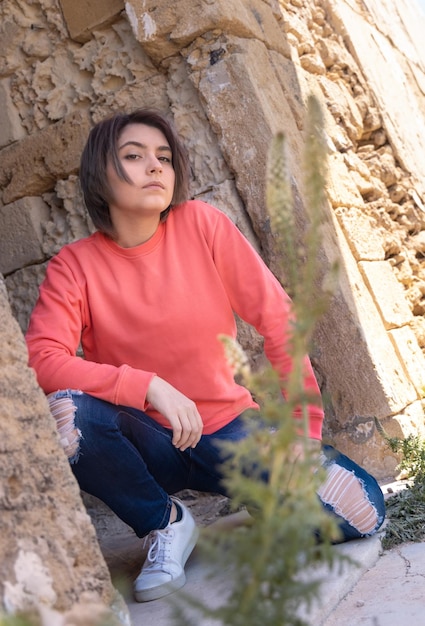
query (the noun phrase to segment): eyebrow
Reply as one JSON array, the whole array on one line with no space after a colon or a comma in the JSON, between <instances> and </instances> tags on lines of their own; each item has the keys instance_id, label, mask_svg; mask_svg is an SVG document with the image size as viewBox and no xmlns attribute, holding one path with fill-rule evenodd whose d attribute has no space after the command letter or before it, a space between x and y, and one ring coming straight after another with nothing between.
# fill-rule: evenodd
<instances>
[{"instance_id":1,"label":"eyebrow","mask_svg":"<svg viewBox=\"0 0 425 626\"><path fill-rule=\"evenodd\" d=\"M130 140L119 146L118 145L118 150L120 150L129 145L135 146L142 149L146 149L147 147L146 145L136 141L132 141ZM161 152L172 152L171 148L169 146L163 145L165 146L158 146L157 150Z\"/></svg>"}]
</instances>

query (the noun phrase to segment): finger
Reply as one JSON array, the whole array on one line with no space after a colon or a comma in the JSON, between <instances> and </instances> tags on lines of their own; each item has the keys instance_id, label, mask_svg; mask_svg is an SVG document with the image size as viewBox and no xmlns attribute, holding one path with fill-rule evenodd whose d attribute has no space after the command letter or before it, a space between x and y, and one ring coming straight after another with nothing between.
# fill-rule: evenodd
<instances>
[{"instance_id":1,"label":"finger","mask_svg":"<svg viewBox=\"0 0 425 626\"><path fill-rule=\"evenodd\" d=\"M173 444L182 451L190 447L195 447L199 440L202 433L202 422L196 417L197 410L196 413L185 414L183 417L180 417L179 422L181 426L181 431L179 432L175 431L175 436L173 439Z\"/></svg>"},{"instance_id":2,"label":"finger","mask_svg":"<svg viewBox=\"0 0 425 626\"><path fill-rule=\"evenodd\" d=\"M176 419L174 424L172 423L173 434L172 443L175 447L178 447L181 441L183 429L180 420Z\"/></svg>"},{"instance_id":3,"label":"finger","mask_svg":"<svg viewBox=\"0 0 425 626\"><path fill-rule=\"evenodd\" d=\"M187 430L183 429L179 440L176 445L176 447L182 451L186 450L187 448L191 447L195 440L193 431L191 429Z\"/></svg>"},{"instance_id":4,"label":"finger","mask_svg":"<svg viewBox=\"0 0 425 626\"><path fill-rule=\"evenodd\" d=\"M180 449L187 447L187 442L191 439L193 431L191 423L189 419L186 414L180 412L176 417L175 424L173 428L173 438L172 442L174 446Z\"/></svg>"},{"instance_id":5,"label":"finger","mask_svg":"<svg viewBox=\"0 0 425 626\"><path fill-rule=\"evenodd\" d=\"M190 447L195 448L200 439L203 433L203 428L204 426L203 421L195 405L194 412L192 418L192 425L193 423L192 432L192 437L190 443Z\"/></svg>"}]
</instances>

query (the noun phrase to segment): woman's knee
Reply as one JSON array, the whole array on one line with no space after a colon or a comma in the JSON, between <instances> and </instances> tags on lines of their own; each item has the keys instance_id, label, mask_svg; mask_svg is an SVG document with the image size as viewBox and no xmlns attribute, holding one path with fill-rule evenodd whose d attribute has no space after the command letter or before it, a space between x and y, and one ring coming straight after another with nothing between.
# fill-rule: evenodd
<instances>
[{"instance_id":1,"label":"woman's knee","mask_svg":"<svg viewBox=\"0 0 425 626\"><path fill-rule=\"evenodd\" d=\"M342 459L349 462L339 464L338 455L335 450L335 459L324 463L327 471L327 477L319 489L318 494L323 503L337 515L343 519L362 536L371 535L375 533L383 523L385 516L385 504L382 492L377 482L370 474L342 455Z\"/></svg>"},{"instance_id":2,"label":"woman's knee","mask_svg":"<svg viewBox=\"0 0 425 626\"><path fill-rule=\"evenodd\" d=\"M47 395L50 411L55 420L61 446L71 463L77 462L79 455L80 444L82 433L76 426L75 419L77 408L73 399L73 393L69 390L62 390Z\"/></svg>"}]
</instances>

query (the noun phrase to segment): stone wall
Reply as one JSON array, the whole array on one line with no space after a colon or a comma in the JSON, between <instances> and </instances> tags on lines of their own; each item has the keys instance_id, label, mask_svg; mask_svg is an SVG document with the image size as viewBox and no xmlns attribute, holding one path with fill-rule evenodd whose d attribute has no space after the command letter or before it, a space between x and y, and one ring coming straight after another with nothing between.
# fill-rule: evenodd
<instances>
[{"instance_id":1,"label":"stone wall","mask_svg":"<svg viewBox=\"0 0 425 626\"><path fill-rule=\"evenodd\" d=\"M313 359L327 405L326 436L380 476L393 474L396 462L375 435L372 416L381 418L394 435L422 427L423 354L425 343L423 257L424 142L424 62L421 44L421 14L408 2L281 1L183 2L175 4L134 0L124 6L117 0L106 3L42 0L21 5L10 0L1 4L4 54L0 67L1 119L0 179L2 190L0 212L2 242L0 261L14 314L24 331L47 260L65 243L92 232L76 184L79 155L90 125L114 109L152 106L171 112L191 152L194 177L191 192L228 212L273 268L277 268L264 203L265 156L273 133L284 130L290 149L291 169L302 213L302 150L306 98L313 92L323 104L329 147L328 198L334 220L324 244L324 263L339 257L342 269L335 301L317 330Z\"/></svg>"},{"instance_id":2,"label":"stone wall","mask_svg":"<svg viewBox=\"0 0 425 626\"><path fill-rule=\"evenodd\" d=\"M27 366L27 358L23 335L10 310L4 282L0 281L0 398L1 402L0 445L0 608L10 613L21 612L39 612L41 623L59 623L57 615L62 614L67 623L83 623L87 625L99 623L129 624L128 612L120 595L115 591L101 553L94 528L82 502L77 484L69 468L67 458L60 451L54 422L48 412L46 398L37 384L34 374Z\"/></svg>"},{"instance_id":3,"label":"stone wall","mask_svg":"<svg viewBox=\"0 0 425 626\"><path fill-rule=\"evenodd\" d=\"M297 212L303 217L302 166L306 100L312 92L322 102L329 153L328 201L331 218L324 231L323 267L338 259L341 269L336 293L331 307L318 326L311 355L326 404L325 437L382 479L395 475L397 462L374 429L373 416L378 417L393 436L423 431L425 323L425 211L425 54L422 41L425 19L411 0L186 0L172 3L166 0L54 0L4 0L0 4L0 32L3 52L0 62L0 264L13 314L24 332L48 260L63 244L93 232L83 207L77 182L79 156L91 125L113 110L149 106L170 112L191 153L193 195L214 204L230 215L276 273L280 251L274 250L264 200L265 162L271 137L281 129L287 137ZM44 428L52 429L36 388L22 390L16 383L17 369L2 382L7 390L14 389L8 415L2 410L1 436L9 418L29 396L38 407L37 418L29 415L24 426L34 432L42 414ZM245 340L254 359L260 351L261 341ZM50 433L47 437L54 459L62 455ZM27 377L21 344L19 367ZM2 303L2 315L10 322L6 302ZM3 351L3 359L13 359L10 351Z\"/></svg>"}]
</instances>

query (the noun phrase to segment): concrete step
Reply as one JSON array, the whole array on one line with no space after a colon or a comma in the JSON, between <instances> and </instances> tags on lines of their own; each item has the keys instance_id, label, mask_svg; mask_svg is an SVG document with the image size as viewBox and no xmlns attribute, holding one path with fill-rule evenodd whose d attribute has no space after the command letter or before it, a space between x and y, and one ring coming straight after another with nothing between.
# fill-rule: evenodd
<instances>
[{"instance_id":1,"label":"concrete step","mask_svg":"<svg viewBox=\"0 0 425 626\"><path fill-rule=\"evenodd\" d=\"M143 540L137 538L131 531L106 537L101 542L101 547L115 584L119 589L128 605L131 618L134 626L172 626L174 603L184 602L185 595L193 597L212 607L218 606L226 596L231 584L233 572L229 570L223 571L220 578L215 575L212 579L209 565L196 548L187 563L186 568L187 583L183 589L162 599L146 603L136 603L132 596L132 582L138 574L146 554ZM363 575L376 565L381 552L380 535L365 539L357 540L331 548L350 557L355 564L338 564L333 572L324 567L315 570L311 575L323 581L321 587L320 601L315 603L308 614L301 615L309 625L320 626L336 608L343 598L352 590ZM243 511L218 520L211 525L211 529L224 529L230 532L237 526L247 522L247 514ZM216 620L202 619L201 626L219 626ZM190 610L188 615L195 616ZM346 620L340 623L348 624Z\"/></svg>"}]
</instances>

